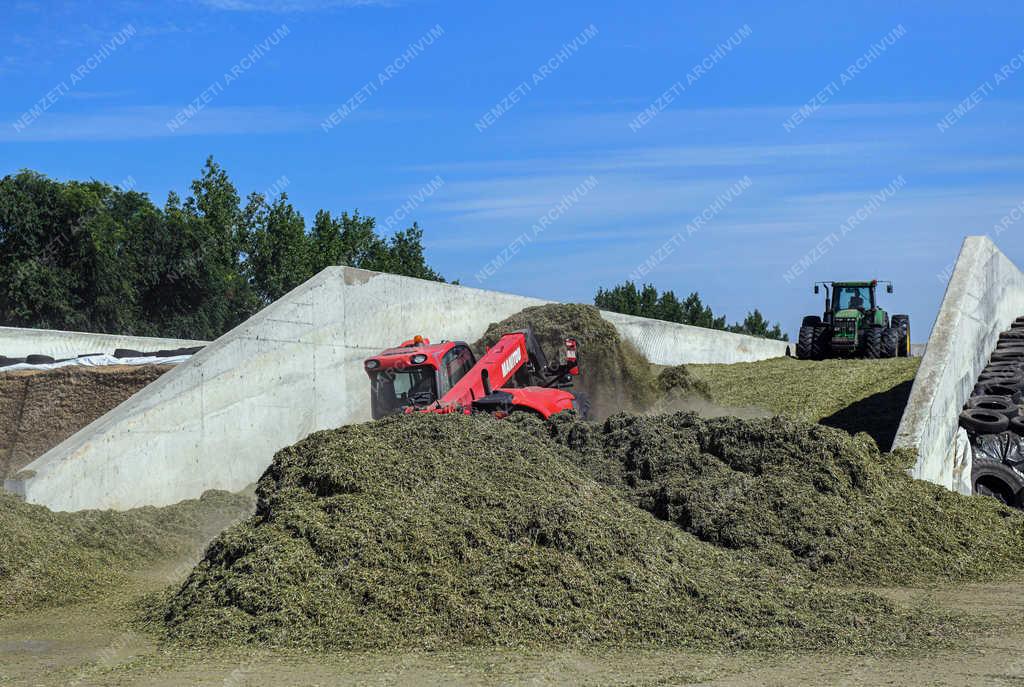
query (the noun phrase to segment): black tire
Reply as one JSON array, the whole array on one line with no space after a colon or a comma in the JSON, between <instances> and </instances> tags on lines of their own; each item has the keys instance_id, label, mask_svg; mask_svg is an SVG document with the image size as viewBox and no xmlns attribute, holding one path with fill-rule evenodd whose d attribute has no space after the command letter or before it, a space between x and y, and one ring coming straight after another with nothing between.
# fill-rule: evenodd
<instances>
[{"instance_id":1,"label":"black tire","mask_svg":"<svg viewBox=\"0 0 1024 687\"><path fill-rule=\"evenodd\" d=\"M996 350L1017 350L1024 349L1024 340L1003 340L996 343Z\"/></svg>"},{"instance_id":2,"label":"black tire","mask_svg":"<svg viewBox=\"0 0 1024 687\"><path fill-rule=\"evenodd\" d=\"M55 359L53 357L44 355L36 354L26 356L25 363L34 365L43 364L47 364L55 362Z\"/></svg>"},{"instance_id":3,"label":"black tire","mask_svg":"<svg viewBox=\"0 0 1024 687\"><path fill-rule=\"evenodd\" d=\"M896 314L891 316L890 321L891 326L900 329L900 335L897 354L901 357L908 357L910 354L910 320L909 315L903 314Z\"/></svg>"},{"instance_id":4,"label":"black tire","mask_svg":"<svg viewBox=\"0 0 1024 687\"><path fill-rule=\"evenodd\" d=\"M1008 426L1008 430L1020 436L1024 436L1024 416L1019 415L1010 419Z\"/></svg>"},{"instance_id":5,"label":"black tire","mask_svg":"<svg viewBox=\"0 0 1024 687\"><path fill-rule=\"evenodd\" d=\"M987 368L979 374L979 379L999 377L1015 379L1024 379L1024 371L1016 367L1006 367L1004 368Z\"/></svg>"},{"instance_id":6,"label":"black tire","mask_svg":"<svg viewBox=\"0 0 1024 687\"><path fill-rule=\"evenodd\" d=\"M814 326L801 326L796 347L797 358L802 360L813 359L814 344L816 331Z\"/></svg>"},{"instance_id":7,"label":"black tire","mask_svg":"<svg viewBox=\"0 0 1024 687\"><path fill-rule=\"evenodd\" d=\"M574 398L573 405L576 412L580 419L585 420L590 419L591 406L591 402L587 394L580 392L574 392Z\"/></svg>"},{"instance_id":8,"label":"black tire","mask_svg":"<svg viewBox=\"0 0 1024 687\"><path fill-rule=\"evenodd\" d=\"M893 358L897 357L899 351L900 337L900 331L896 326L883 329L882 334L881 349L882 357L887 358Z\"/></svg>"},{"instance_id":9,"label":"black tire","mask_svg":"<svg viewBox=\"0 0 1024 687\"><path fill-rule=\"evenodd\" d=\"M814 326L814 339L812 345L811 357L815 360L823 360L830 356L831 348L831 329L828 325Z\"/></svg>"},{"instance_id":10,"label":"black tire","mask_svg":"<svg viewBox=\"0 0 1024 687\"><path fill-rule=\"evenodd\" d=\"M980 374L978 379L979 383L997 383L1009 386L1021 386L1024 382L1024 376L1022 373L1010 371L997 371L993 372L984 372Z\"/></svg>"},{"instance_id":11,"label":"black tire","mask_svg":"<svg viewBox=\"0 0 1024 687\"><path fill-rule=\"evenodd\" d=\"M968 408L973 409L985 410L995 413L1004 414L1008 419L1019 415L1019 407L1012 401L1010 397L998 395L987 395L985 396L975 396L968 399Z\"/></svg>"},{"instance_id":12,"label":"black tire","mask_svg":"<svg viewBox=\"0 0 1024 687\"><path fill-rule=\"evenodd\" d=\"M1019 361L1024 360L1024 349L1013 349L1009 350L995 350L990 357L990 362L1011 361Z\"/></svg>"},{"instance_id":13,"label":"black tire","mask_svg":"<svg viewBox=\"0 0 1024 687\"><path fill-rule=\"evenodd\" d=\"M1020 396L1021 387L1016 385L1004 384L997 381L985 381L976 385L972 393L972 398L987 396L994 396L1008 398L1015 402Z\"/></svg>"},{"instance_id":14,"label":"black tire","mask_svg":"<svg viewBox=\"0 0 1024 687\"><path fill-rule=\"evenodd\" d=\"M820 326L822 323L821 317L814 315L803 317L801 327L813 327Z\"/></svg>"},{"instance_id":15,"label":"black tire","mask_svg":"<svg viewBox=\"0 0 1024 687\"><path fill-rule=\"evenodd\" d=\"M1008 429L1009 419L1006 415L979 409L966 409L959 414L959 425L968 431L977 434L997 434Z\"/></svg>"},{"instance_id":16,"label":"black tire","mask_svg":"<svg viewBox=\"0 0 1024 687\"><path fill-rule=\"evenodd\" d=\"M1016 322L1016 321L1010 325L1009 331L1024 331L1024 322Z\"/></svg>"},{"instance_id":17,"label":"black tire","mask_svg":"<svg viewBox=\"0 0 1024 687\"><path fill-rule=\"evenodd\" d=\"M988 372L1000 370L1020 371L1024 371L1024 365L1021 361L1005 360L1004 361L989 362L983 370L983 372Z\"/></svg>"},{"instance_id":18,"label":"black tire","mask_svg":"<svg viewBox=\"0 0 1024 687\"><path fill-rule=\"evenodd\" d=\"M882 357L882 336L883 328L876 326L870 326L865 333L865 357L869 359L878 359Z\"/></svg>"},{"instance_id":19,"label":"black tire","mask_svg":"<svg viewBox=\"0 0 1024 687\"><path fill-rule=\"evenodd\" d=\"M979 456L974 458L972 468L972 483L975 495L991 496L1009 506L1019 507L1021 503L1022 490L1024 490L1024 476L1006 464L988 457Z\"/></svg>"}]
</instances>

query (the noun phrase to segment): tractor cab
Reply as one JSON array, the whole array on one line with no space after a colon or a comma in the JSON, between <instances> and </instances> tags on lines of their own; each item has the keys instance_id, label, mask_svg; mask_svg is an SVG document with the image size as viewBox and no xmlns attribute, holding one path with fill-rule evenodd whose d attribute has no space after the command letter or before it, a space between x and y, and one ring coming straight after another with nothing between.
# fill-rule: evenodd
<instances>
[{"instance_id":1,"label":"tractor cab","mask_svg":"<svg viewBox=\"0 0 1024 687\"><path fill-rule=\"evenodd\" d=\"M877 279L869 281L833 282L820 282L814 285L814 294L820 294L820 287L824 287L826 291L825 306L823 321L830 322L840 318L849 318L858 319L862 316L877 310L876 290L879 283ZM893 292L892 282L886 282L886 290L888 294Z\"/></svg>"},{"instance_id":2,"label":"tractor cab","mask_svg":"<svg viewBox=\"0 0 1024 687\"><path fill-rule=\"evenodd\" d=\"M834 314L842 313L855 310L861 313L875 309L875 291L873 286L858 284L835 284L833 290L832 308Z\"/></svg>"},{"instance_id":3,"label":"tractor cab","mask_svg":"<svg viewBox=\"0 0 1024 687\"><path fill-rule=\"evenodd\" d=\"M429 340L421 336L416 336L397 347L385 350L364 362L364 367L371 380L371 411L373 419L404 412L410 408L424 408L434 403L452 388L476 363L475 356L466 342L443 341L438 344L431 344Z\"/></svg>"}]
</instances>

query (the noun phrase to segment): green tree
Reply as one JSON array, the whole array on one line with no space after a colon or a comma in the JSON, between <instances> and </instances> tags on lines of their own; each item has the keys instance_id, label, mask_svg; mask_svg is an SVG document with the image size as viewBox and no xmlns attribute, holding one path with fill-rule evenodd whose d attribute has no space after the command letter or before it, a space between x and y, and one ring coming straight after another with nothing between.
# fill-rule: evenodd
<instances>
[{"instance_id":1,"label":"green tree","mask_svg":"<svg viewBox=\"0 0 1024 687\"><path fill-rule=\"evenodd\" d=\"M245 261L245 269L260 301L267 304L276 300L312 276L312 241L306 236L304 219L288 201L287 195L283 194L269 206L260 194L252 194L245 212L246 220L252 222L249 233L249 249Z\"/></svg>"},{"instance_id":2,"label":"green tree","mask_svg":"<svg viewBox=\"0 0 1024 687\"><path fill-rule=\"evenodd\" d=\"M344 213L334 217L326 210L317 211L312 230L307 235L304 220L285 194L269 203L258 194L250 194L244 207L226 171L210 157L184 200L172 191L161 209L144 194L120 189L101 182L54 181L29 169L0 179L0 325L213 339L329 265L347 265L429 279L443 280L426 262L421 228L416 224L387 238L376 234L374 217Z\"/></svg>"},{"instance_id":3,"label":"green tree","mask_svg":"<svg viewBox=\"0 0 1024 687\"><path fill-rule=\"evenodd\" d=\"M597 307L611 311L714 329L738 332L769 338L789 340L777 323L770 327L761 313L756 309L748 314L744 322L726 327L726 316L716 316L710 307L704 304L697 292L692 292L682 303L672 290L659 293L652 284L644 284L639 290L634 282L628 281L607 290L600 286L593 301Z\"/></svg>"},{"instance_id":4,"label":"green tree","mask_svg":"<svg viewBox=\"0 0 1024 687\"><path fill-rule=\"evenodd\" d=\"M771 325L756 308L753 312L749 312L742 323L738 323L729 327L729 331L767 338L789 341L788 335L782 332L781 327L778 323Z\"/></svg>"}]
</instances>

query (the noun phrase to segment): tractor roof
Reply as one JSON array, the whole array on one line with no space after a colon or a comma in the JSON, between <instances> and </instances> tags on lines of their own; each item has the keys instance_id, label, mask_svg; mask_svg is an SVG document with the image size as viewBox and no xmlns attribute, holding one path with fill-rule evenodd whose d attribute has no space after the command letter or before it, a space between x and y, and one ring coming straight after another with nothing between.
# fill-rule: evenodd
<instances>
[{"instance_id":1,"label":"tractor roof","mask_svg":"<svg viewBox=\"0 0 1024 687\"><path fill-rule=\"evenodd\" d=\"M433 345L427 338L417 337L404 342L397 347L387 349L376 355L366 359L366 362L377 361L373 367L367 367L367 370L414 367L418 365L427 365L438 368L444 355L457 343L463 343L445 340ZM413 356L423 355L423 358L414 363Z\"/></svg>"},{"instance_id":2,"label":"tractor roof","mask_svg":"<svg viewBox=\"0 0 1024 687\"><path fill-rule=\"evenodd\" d=\"M836 281L830 282L835 286L850 286L857 287L876 286L878 282L875 280L869 280L867 281Z\"/></svg>"}]
</instances>

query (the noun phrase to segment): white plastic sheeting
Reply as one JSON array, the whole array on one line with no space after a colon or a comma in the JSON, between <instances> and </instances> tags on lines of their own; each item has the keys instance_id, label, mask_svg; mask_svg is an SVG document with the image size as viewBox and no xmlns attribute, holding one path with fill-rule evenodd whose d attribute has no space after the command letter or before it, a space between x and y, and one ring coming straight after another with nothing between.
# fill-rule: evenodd
<instances>
[{"instance_id":1,"label":"white plastic sheeting","mask_svg":"<svg viewBox=\"0 0 1024 687\"><path fill-rule=\"evenodd\" d=\"M7 372L22 370L51 370L65 367L80 366L92 367L116 365L128 365L132 366L161 364L166 365L175 365L189 360L192 356L186 355L167 357L153 357L117 358L111 355L102 354L49 363L37 364L20 363L0 368L0 374Z\"/></svg>"}]
</instances>

